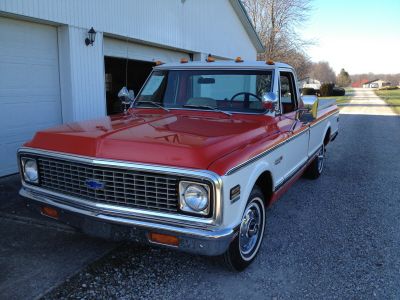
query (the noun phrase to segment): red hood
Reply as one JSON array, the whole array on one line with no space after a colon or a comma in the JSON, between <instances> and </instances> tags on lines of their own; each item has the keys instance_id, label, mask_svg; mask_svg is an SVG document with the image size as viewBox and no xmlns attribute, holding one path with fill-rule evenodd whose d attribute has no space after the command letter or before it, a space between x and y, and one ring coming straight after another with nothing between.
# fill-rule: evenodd
<instances>
[{"instance_id":1,"label":"red hood","mask_svg":"<svg viewBox=\"0 0 400 300\"><path fill-rule=\"evenodd\" d=\"M127 114L90 121L66 124L56 128L38 132L32 141L25 146L36 148L93 157L144 163L199 169L208 169L210 165L218 159L236 150L278 131L274 118L262 115L242 115L236 114L228 116L215 112L183 111L173 110L166 112L154 109L136 109Z\"/></svg>"}]
</instances>

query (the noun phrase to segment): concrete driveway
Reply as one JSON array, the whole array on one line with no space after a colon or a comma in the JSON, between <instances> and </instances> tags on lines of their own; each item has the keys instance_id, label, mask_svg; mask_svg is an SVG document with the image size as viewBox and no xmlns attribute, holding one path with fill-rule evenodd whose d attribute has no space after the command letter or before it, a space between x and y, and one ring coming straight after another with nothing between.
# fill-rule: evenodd
<instances>
[{"instance_id":1,"label":"concrete driveway","mask_svg":"<svg viewBox=\"0 0 400 300\"><path fill-rule=\"evenodd\" d=\"M49 290L58 285L90 263L98 259L110 250L116 244L97 239L89 238L77 232L72 228L33 213L27 209L23 199L17 195L21 184L18 175L0 178L0 299L34 299L42 296Z\"/></svg>"},{"instance_id":2,"label":"concrete driveway","mask_svg":"<svg viewBox=\"0 0 400 300\"><path fill-rule=\"evenodd\" d=\"M162 249L154 249L128 244L121 246L87 268L47 295L46 299L62 298L87 299L112 298L131 299L147 298L152 299L299 299L400 299L400 163L399 156L400 134L400 118L392 114L388 108L368 91L357 91L351 105L344 108L340 120L341 131L336 141L329 146L325 172L321 178L315 181L300 179L285 196L268 211L267 230L260 254L249 269L239 274L231 273L222 268L217 260L193 256Z\"/></svg>"}]
</instances>

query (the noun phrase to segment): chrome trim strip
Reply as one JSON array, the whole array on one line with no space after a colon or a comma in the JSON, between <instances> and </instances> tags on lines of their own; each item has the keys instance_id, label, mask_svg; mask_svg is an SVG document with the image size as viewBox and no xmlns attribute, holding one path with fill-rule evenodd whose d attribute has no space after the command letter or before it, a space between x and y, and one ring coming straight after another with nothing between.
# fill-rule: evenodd
<instances>
[{"instance_id":1,"label":"chrome trim strip","mask_svg":"<svg viewBox=\"0 0 400 300\"><path fill-rule=\"evenodd\" d=\"M244 162L235 167L232 168L227 171L225 175L227 176L232 174L236 172L240 169L248 165L261 158L287 143L292 140L304 134L310 130L307 128L301 132L294 135L277 144L266 150Z\"/></svg>"},{"instance_id":2,"label":"chrome trim strip","mask_svg":"<svg viewBox=\"0 0 400 300\"><path fill-rule=\"evenodd\" d=\"M321 122L332 116L332 115L339 114L339 111L335 111L331 113L330 113L326 116L320 119L316 122L310 125L308 125L308 129L305 130L297 134L292 136L285 140L264 151L250 159L228 170L225 174L227 176L232 174L236 172L242 168L248 165L261 158L282 146L293 139L298 137L307 132L313 127L317 125Z\"/></svg>"},{"instance_id":3,"label":"chrome trim strip","mask_svg":"<svg viewBox=\"0 0 400 300\"><path fill-rule=\"evenodd\" d=\"M318 152L320 148L320 147L312 154L302 163L296 168L289 173L286 178L283 179L280 183L275 186L273 192L275 192L278 190L289 181L305 166L313 159Z\"/></svg>"},{"instance_id":4,"label":"chrome trim strip","mask_svg":"<svg viewBox=\"0 0 400 300\"><path fill-rule=\"evenodd\" d=\"M51 198L46 195L37 195L26 189L22 188L19 195L53 206L72 212L91 217L105 221L131 226L139 226L139 227L152 230L173 232L179 234L183 234L189 236L199 237L212 239L216 239L230 236L235 234L235 229L222 229L214 230L198 228L190 228L186 226L174 226L174 224L152 223L147 220L139 220L119 215L114 215L103 212L99 212L95 210L86 209L82 207L77 207L60 203Z\"/></svg>"},{"instance_id":5,"label":"chrome trim strip","mask_svg":"<svg viewBox=\"0 0 400 300\"><path fill-rule=\"evenodd\" d=\"M74 162L78 162L93 165L143 171L148 171L156 173L175 175L198 179L207 180L212 184L214 196L213 205L214 209L212 218L205 218L190 216L182 214L156 212L147 210L136 209L96 203L90 203L82 199L57 193L38 187L30 185L22 181L22 185L26 188L39 192L55 196L61 199L96 209L100 209L117 214L123 213L142 218L150 217L154 219L165 221L171 220L181 222L187 225L192 223L196 224L217 225L222 223L223 210L222 191L222 178L216 173L206 170L185 169L181 168L154 165L102 159L68 154L53 151L41 150L27 147L23 147L18 150L18 157L24 154L31 154L45 156Z\"/></svg>"}]
</instances>

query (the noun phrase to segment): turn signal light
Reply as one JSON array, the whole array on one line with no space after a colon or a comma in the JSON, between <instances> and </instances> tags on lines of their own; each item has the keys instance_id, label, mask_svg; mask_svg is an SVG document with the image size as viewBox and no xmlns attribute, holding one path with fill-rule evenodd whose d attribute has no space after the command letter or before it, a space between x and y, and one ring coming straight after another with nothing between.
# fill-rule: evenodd
<instances>
[{"instance_id":1,"label":"turn signal light","mask_svg":"<svg viewBox=\"0 0 400 300\"><path fill-rule=\"evenodd\" d=\"M175 246L179 246L179 239L175 236L165 234L155 233L150 233L149 236L149 240L152 242L166 245Z\"/></svg>"},{"instance_id":2,"label":"turn signal light","mask_svg":"<svg viewBox=\"0 0 400 300\"><path fill-rule=\"evenodd\" d=\"M165 63L159 60L158 60L156 61L155 62L156 66L158 66L163 64Z\"/></svg>"},{"instance_id":3,"label":"turn signal light","mask_svg":"<svg viewBox=\"0 0 400 300\"><path fill-rule=\"evenodd\" d=\"M181 58L180 63L188 63L188 59L186 58Z\"/></svg>"},{"instance_id":4,"label":"turn signal light","mask_svg":"<svg viewBox=\"0 0 400 300\"><path fill-rule=\"evenodd\" d=\"M52 218L57 219L59 218L59 214L57 210L51 207L49 207L45 206L41 208L41 213L46 216Z\"/></svg>"},{"instance_id":5,"label":"turn signal light","mask_svg":"<svg viewBox=\"0 0 400 300\"><path fill-rule=\"evenodd\" d=\"M242 59L239 55L238 57L236 57L235 61L236 63L240 63L244 61Z\"/></svg>"},{"instance_id":6,"label":"turn signal light","mask_svg":"<svg viewBox=\"0 0 400 300\"><path fill-rule=\"evenodd\" d=\"M270 60L268 60L267 59L266 64L270 65L274 65L275 64L274 61Z\"/></svg>"}]
</instances>

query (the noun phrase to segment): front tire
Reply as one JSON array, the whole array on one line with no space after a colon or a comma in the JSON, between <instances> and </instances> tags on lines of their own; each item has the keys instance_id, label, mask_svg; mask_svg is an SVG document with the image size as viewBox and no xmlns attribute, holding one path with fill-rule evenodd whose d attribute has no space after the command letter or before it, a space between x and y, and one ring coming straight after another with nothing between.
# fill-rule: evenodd
<instances>
[{"instance_id":1,"label":"front tire","mask_svg":"<svg viewBox=\"0 0 400 300\"><path fill-rule=\"evenodd\" d=\"M236 271L242 271L250 265L255 258L259 251L263 238L265 226L265 203L264 196L259 187L255 186L250 194L249 199L244 212L240 226L239 233L230 245L228 250L224 253L224 261L226 266L230 269Z\"/></svg>"},{"instance_id":2,"label":"front tire","mask_svg":"<svg viewBox=\"0 0 400 300\"><path fill-rule=\"evenodd\" d=\"M308 167L305 172L305 176L310 179L317 179L322 173L324 168L325 160L326 149L324 144L323 143L320 149L319 149L317 154L316 156Z\"/></svg>"}]
</instances>

